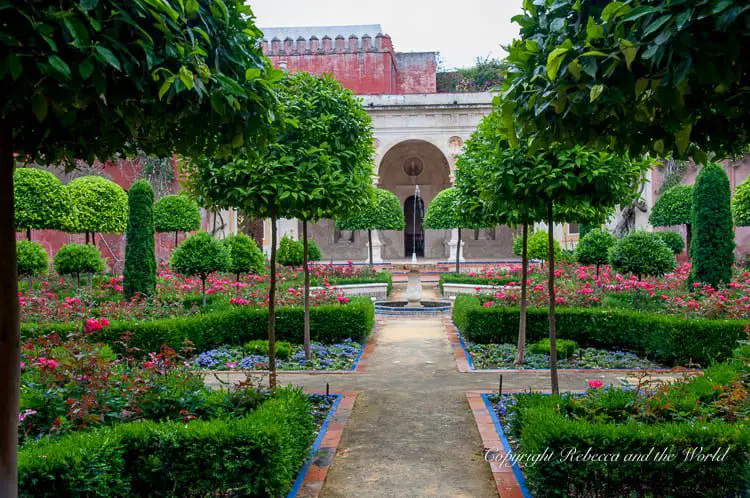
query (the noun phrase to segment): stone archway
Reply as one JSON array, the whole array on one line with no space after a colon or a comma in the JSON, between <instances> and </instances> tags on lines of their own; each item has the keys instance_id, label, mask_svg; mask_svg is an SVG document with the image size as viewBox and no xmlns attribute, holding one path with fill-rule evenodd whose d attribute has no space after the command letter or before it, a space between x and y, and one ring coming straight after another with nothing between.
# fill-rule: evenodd
<instances>
[{"instance_id":1,"label":"stone archway","mask_svg":"<svg viewBox=\"0 0 750 498\"><path fill-rule=\"evenodd\" d=\"M416 187L419 186L421 200L425 209L438 192L450 186L450 166L447 158L437 146L424 140L411 139L400 142L393 146L384 154L379 167L379 187L393 192L401 201L401 205L407 208L407 200L415 195ZM446 248L451 235L450 230L421 230L421 220L419 227L411 227L410 234L423 233L422 245L425 258L438 259L447 257ZM406 233L410 228L407 222L407 229L401 232L387 231L379 233L383 246L382 252L384 260L410 258L412 253L407 254Z\"/></svg>"}]
</instances>

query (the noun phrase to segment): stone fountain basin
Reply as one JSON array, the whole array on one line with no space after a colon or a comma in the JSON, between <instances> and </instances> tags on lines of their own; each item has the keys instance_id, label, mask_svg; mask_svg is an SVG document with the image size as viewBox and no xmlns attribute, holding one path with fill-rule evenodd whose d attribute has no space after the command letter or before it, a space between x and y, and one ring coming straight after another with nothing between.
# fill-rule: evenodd
<instances>
[{"instance_id":1,"label":"stone fountain basin","mask_svg":"<svg viewBox=\"0 0 750 498\"><path fill-rule=\"evenodd\" d=\"M435 315L450 311L452 304L450 300L419 300L420 306L416 306L405 300L395 300L393 301L375 301L375 313L382 314L412 315L416 316L425 315Z\"/></svg>"}]
</instances>

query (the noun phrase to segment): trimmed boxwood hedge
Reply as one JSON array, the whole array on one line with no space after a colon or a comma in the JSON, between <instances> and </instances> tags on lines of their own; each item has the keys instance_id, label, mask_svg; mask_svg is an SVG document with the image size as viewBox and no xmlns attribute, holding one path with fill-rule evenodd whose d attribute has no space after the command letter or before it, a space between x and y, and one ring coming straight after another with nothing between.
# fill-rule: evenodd
<instances>
[{"instance_id":1,"label":"trimmed boxwood hedge","mask_svg":"<svg viewBox=\"0 0 750 498\"><path fill-rule=\"evenodd\" d=\"M383 271L368 276L345 278L329 278L328 281L331 286L338 286L362 284L387 283L388 285L387 290L387 294L390 295L392 288L392 273L387 271ZM323 279L311 278L311 286L321 286Z\"/></svg>"},{"instance_id":2,"label":"trimmed boxwood hedge","mask_svg":"<svg viewBox=\"0 0 750 498\"><path fill-rule=\"evenodd\" d=\"M267 339L268 313L266 308L234 307L228 310L212 312L186 317L162 319L143 322L131 321L112 321L109 326L100 331L91 334L92 340L108 343L118 351L123 334L127 332L133 334L128 346L138 348L143 352L158 351L164 343L179 350L187 338L199 352L221 345L239 345L252 340ZM340 342L347 338L363 342L369 335L374 322L374 306L369 298L355 298L345 305L333 304L312 307L310 315L312 340L327 343ZM303 307L294 306L277 308L276 329L276 339L301 344L303 340ZM62 336L81 330L82 325L76 323L54 324L37 324L23 323L22 328L22 337L32 337L56 332Z\"/></svg>"},{"instance_id":3,"label":"trimmed boxwood hedge","mask_svg":"<svg viewBox=\"0 0 750 498\"><path fill-rule=\"evenodd\" d=\"M742 425L719 422L689 424L685 423L647 424L632 422L622 424L606 423L593 423L589 420L574 420L560 413L559 400L553 396L539 396L525 403L529 406L519 410L517 423L522 427L518 450L520 454L540 454L545 451L554 453L553 459L523 468L527 484L535 497L593 496L602 497L642 496L745 496L750 472L750 433ZM718 451L722 456L729 445L731 447L724 461L719 462L691 460L686 461L685 452L692 448L702 448L703 455ZM593 459L580 459L590 447L592 454L621 454L618 462L604 462ZM673 461L657 461L653 456L664 449L678 457ZM652 455L647 462L624 462L626 454ZM571 456L564 458L575 447L578 460Z\"/></svg>"},{"instance_id":4,"label":"trimmed boxwood hedge","mask_svg":"<svg viewBox=\"0 0 750 498\"><path fill-rule=\"evenodd\" d=\"M235 420L216 419L207 421L179 422L132 422L111 428L72 434L31 444L19 450L19 495L25 497L96 496L210 496L231 492L243 496L284 496L288 491L296 473L301 467L314 436L314 423L308 398L299 390L283 389L246 417Z\"/></svg>"},{"instance_id":5,"label":"trimmed boxwood hedge","mask_svg":"<svg viewBox=\"0 0 750 498\"><path fill-rule=\"evenodd\" d=\"M508 285L512 282L518 283L520 286L520 277L501 277L497 278L477 277L473 277L463 274L441 274L439 284L441 295L444 291L443 287L445 283L456 284L479 285L488 285L497 286Z\"/></svg>"},{"instance_id":6,"label":"trimmed boxwood hedge","mask_svg":"<svg viewBox=\"0 0 750 498\"><path fill-rule=\"evenodd\" d=\"M574 308L558 307L556 313L557 337L574 340L583 346L587 344L608 348L621 348L636 352L666 364L685 365L691 362L704 366L730 357L739 340L745 338L745 328L750 322L746 320L719 320L696 318L688 318L651 313L609 308ZM519 307L494 306L485 309L477 296L464 295L457 297L452 314L454 322L465 338L475 343L516 343L519 324ZM547 309L531 308L527 310L527 340L533 343L548 336L548 313Z\"/></svg>"}]
</instances>

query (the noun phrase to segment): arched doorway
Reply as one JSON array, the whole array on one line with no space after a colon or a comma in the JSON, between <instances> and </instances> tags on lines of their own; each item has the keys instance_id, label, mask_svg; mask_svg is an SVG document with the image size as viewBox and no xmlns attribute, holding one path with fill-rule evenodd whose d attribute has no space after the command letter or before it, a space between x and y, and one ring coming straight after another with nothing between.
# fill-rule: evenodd
<instances>
[{"instance_id":1,"label":"arched doorway","mask_svg":"<svg viewBox=\"0 0 750 498\"><path fill-rule=\"evenodd\" d=\"M450 186L450 167L447 157L436 145L424 140L409 139L398 143L387 149L380 162L378 186L394 193L399 199L404 209L406 229L398 232L388 231L378 233L380 240L383 244L383 259L393 259L410 258L415 249L418 257L438 259L446 257L446 245L451 236L450 230L423 230L422 221L426 208L438 192ZM414 198L418 186L420 191L418 203ZM415 222L415 213L418 218Z\"/></svg>"},{"instance_id":2,"label":"arched doorway","mask_svg":"<svg viewBox=\"0 0 750 498\"><path fill-rule=\"evenodd\" d=\"M413 195L406 199L404 206L404 213L406 222L406 226L404 232L405 254L407 258L415 253L417 257L424 257L425 253L425 234L423 226L424 210L424 200Z\"/></svg>"}]
</instances>

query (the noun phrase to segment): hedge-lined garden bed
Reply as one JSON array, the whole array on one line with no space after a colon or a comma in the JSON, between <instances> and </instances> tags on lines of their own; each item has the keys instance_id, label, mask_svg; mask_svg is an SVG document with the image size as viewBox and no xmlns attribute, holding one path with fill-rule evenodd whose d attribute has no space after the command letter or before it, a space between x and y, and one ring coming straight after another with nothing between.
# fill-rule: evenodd
<instances>
[{"instance_id":1,"label":"hedge-lined garden bed","mask_svg":"<svg viewBox=\"0 0 750 498\"><path fill-rule=\"evenodd\" d=\"M440 275L439 286L441 294L444 292L444 284L456 284L479 285L497 286L512 285L519 285L520 276L496 276L492 277L478 276L472 276L465 274L460 274L446 273Z\"/></svg>"},{"instance_id":2,"label":"hedge-lined garden bed","mask_svg":"<svg viewBox=\"0 0 750 498\"><path fill-rule=\"evenodd\" d=\"M314 436L315 425L308 397L298 390L282 390L245 417L188 422L134 422L91 431L71 434L26 445L19 453L19 495L32 497L89 496L179 496L212 495L216 493L238 493L244 496L283 496L289 489L296 473L301 467Z\"/></svg>"},{"instance_id":3,"label":"hedge-lined garden bed","mask_svg":"<svg viewBox=\"0 0 750 498\"><path fill-rule=\"evenodd\" d=\"M113 321L107 326L88 335L92 340L107 343L117 351L124 333L132 334L128 345L144 352L157 351L165 344L179 351L188 339L196 350L201 351L224 345L240 345L249 341L267 339L268 313L266 309L247 306L237 306L225 311L218 311L185 317L143 321ZM329 304L312 307L310 314L312 339L324 343L337 343L349 338L363 343L369 335L374 322L374 306L369 298L355 298L345 304ZM300 344L303 339L303 308L296 306L277 308L276 339ZM23 323L21 336L27 338L45 335L55 332L62 336L81 331L82 325L78 323L50 324L39 324Z\"/></svg>"},{"instance_id":4,"label":"hedge-lined garden bed","mask_svg":"<svg viewBox=\"0 0 750 498\"><path fill-rule=\"evenodd\" d=\"M639 353L665 364L674 365L698 364L704 366L730 357L738 341L746 337L745 328L750 322L743 320L719 320L696 318L686 318L661 314L606 308L571 308L561 307L556 310L557 337L573 340L582 345L590 345L607 348L625 349ZM453 320L465 339L478 344L514 344L517 340L519 321L519 308L512 306L483 307L478 296L458 296L453 309ZM537 341L548 336L548 313L546 309L530 308L527 312L527 337L529 342Z\"/></svg>"},{"instance_id":5,"label":"hedge-lined garden bed","mask_svg":"<svg viewBox=\"0 0 750 498\"><path fill-rule=\"evenodd\" d=\"M604 388L590 388L585 395L554 396L532 393L488 397L515 456L547 455L534 464L519 462L529 489L534 497L596 496L601 497L640 496L746 496L750 489L750 433L747 429L749 409L747 368L733 362L713 366L701 376L665 387L648 390Z\"/></svg>"}]
</instances>

